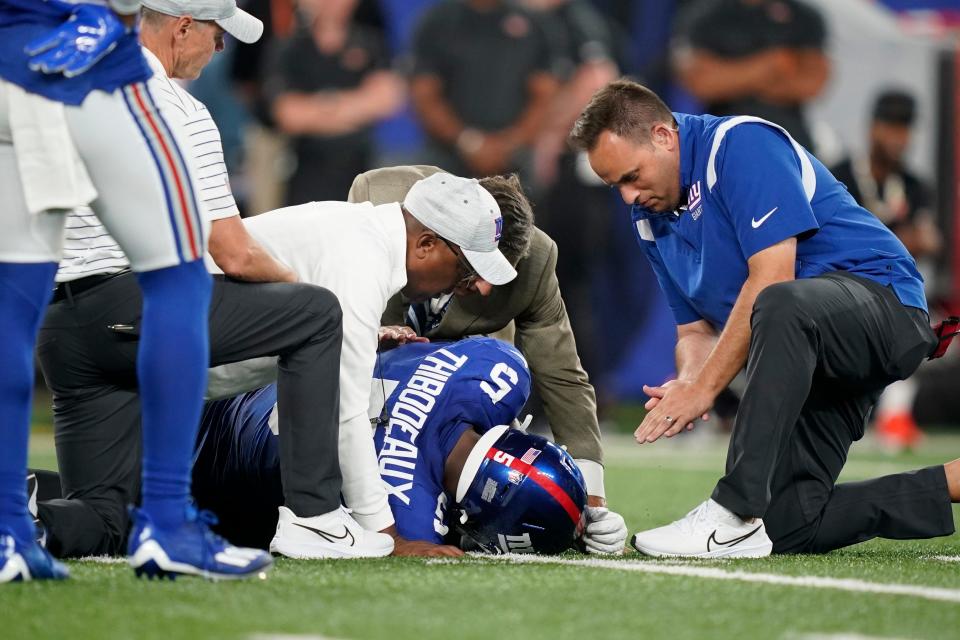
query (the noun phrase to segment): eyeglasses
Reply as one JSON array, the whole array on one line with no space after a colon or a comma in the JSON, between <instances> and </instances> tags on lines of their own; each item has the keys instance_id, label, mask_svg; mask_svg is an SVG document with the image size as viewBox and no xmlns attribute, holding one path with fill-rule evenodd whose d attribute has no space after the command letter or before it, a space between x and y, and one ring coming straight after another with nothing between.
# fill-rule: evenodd
<instances>
[{"instance_id":1,"label":"eyeglasses","mask_svg":"<svg viewBox=\"0 0 960 640\"><path fill-rule=\"evenodd\" d=\"M455 248L455 246L443 237L437 236L445 243L457 259L460 272L465 274L458 281L453 288L469 288L479 277L479 275L468 262L463 254Z\"/></svg>"}]
</instances>

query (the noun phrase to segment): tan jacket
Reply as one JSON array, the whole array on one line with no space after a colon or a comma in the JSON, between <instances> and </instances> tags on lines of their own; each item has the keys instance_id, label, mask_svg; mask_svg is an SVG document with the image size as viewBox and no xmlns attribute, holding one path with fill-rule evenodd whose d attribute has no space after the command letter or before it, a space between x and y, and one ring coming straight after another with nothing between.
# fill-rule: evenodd
<instances>
[{"instance_id":1,"label":"tan jacket","mask_svg":"<svg viewBox=\"0 0 960 640\"><path fill-rule=\"evenodd\" d=\"M458 339L467 335L489 334L503 330L513 322L515 326L515 343L528 361L536 388L541 397L556 441L567 446L572 457L603 463L594 389L581 365L571 327L556 277L557 245L547 234L535 227L532 237L530 253L516 265L518 276L512 283L494 288L488 298L477 295L454 298L438 326L427 335L432 338ZM402 202L406 194L415 182L441 170L430 166L403 166L371 170L356 177L347 198L351 202ZM406 305L397 295L390 302L383 319L385 325L403 324ZM599 493L603 489L595 486L585 469L591 494Z\"/></svg>"}]
</instances>

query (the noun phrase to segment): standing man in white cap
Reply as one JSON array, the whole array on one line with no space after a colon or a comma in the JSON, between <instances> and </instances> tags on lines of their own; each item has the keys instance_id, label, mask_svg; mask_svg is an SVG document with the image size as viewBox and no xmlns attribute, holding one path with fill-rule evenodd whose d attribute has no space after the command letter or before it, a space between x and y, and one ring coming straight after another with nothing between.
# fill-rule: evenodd
<instances>
[{"instance_id":1,"label":"standing man in white cap","mask_svg":"<svg viewBox=\"0 0 960 640\"><path fill-rule=\"evenodd\" d=\"M340 458L343 477L342 495L354 518L368 531L383 531L395 535L394 522L380 474L367 411L377 353L379 322L389 300L400 291L411 300L423 301L480 278L495 285L507 284L517 273L497 248L504 225L500 207L525 200L512 181L497 176L480 181L439 173L415 183L402 204L396 202L375 206L370 203L312 202L263 214L243 221L248 231L273 255L291 266L301 280L327 288L338 297L343 313L343 342L340 369ZM316 557L324 549L323 531L339 535L314 518L301 518L281 506L278 526L270 550L294 557ZM222 397L251 390L268 383L277 370L272 361L223 366L211 371L211 387L216 387ZM406 554L405 540L397 539L394 554Z\"/></svg>"},{"instance_id":2,"label":"standing man in white cap","mask_svg":"<svg viewBox=\"0 0 960 640\"><path fill-rule=\"evenodd\" d=\"M285 505L300 515L350 519L340 508L340 472L336 456L338 379L341 337L339 304L331 293L309 284L289 284L298 278L290 268L273 258L246 232L231 194L217 128L204 106L171 79L195 79L223 44L225 29L246 40L256 39L262 29L259 21L239 11L232 2L203 3L150 0L144 4L141 36L147 61L153 70L159 105L195 168L197 194L205 221L212 220L209 254L229 279L217 278L212 293L209 359L216 364L271 354L281 356L280 402L284 409L282 463ZM33 514L44 529L48 549L57 557L115 554L123 547L128 527L126 504L135 501L139 492L138 446L142 395L149 392L149 383L139 384L132 364L141 327L141 303L126 257L88 208L70 215L58 285L41 331L39 360L56 405L54 419L64 499L38 500ZM373 535L371 540L352 538L349 547L329 549L330 555L387 555L394 547L389 536ZM131 553L137 556L137 536L132 536ZM192 14L209 17L212 21L199 21Z\"/></svg>"},{"instance_id":3,"label":"standing man in white cap","mask_svg":"<svg viewBox=\"0 0 960 640\"><path fill-rule=\"evenodd\" d=\"M215 577L254 576L272 563L266 553L237 549L210 533L207 520L190 505L190 468L208 362L207 312L212 284L203 262L207 227L199 206L193 166L158 102L162 91L141 51L133 25L140 2L113 0L110 5L122 18L101 3L1 0L0 15L0 190L5 196L0 204L0 335L0 359L5 365L0 373L0 439L0 582L65 577L67 572L38 546L26 496L19 479L25 469L33 377L33 348L51 293L53 278L61 255L65 213L90 204L123 246L144 299L143 329L138 351L137 376L143 385L142 508L135 513L137 548L131 550L131 563L139 574L183 573ZM229 20L237 11L232 1L218 17ZM139 476L140 448L135 449L135 467Z\"/></svg>"},{"instance_id":4,"label":"standing man in white cap","mask_svg":"<svg viewBox=\"0 0 960 640\"><path fill-rule=\"evenodd\" d=\"M217 52L223 49L222 33L226 32L242 43L251 44L259 40L263 32L263 23L258 19L237 6L236 0L141 0L142 8L141 14L144 22L156 19L155 13L163 14L185 22L189 25L198 22L202 25L201 29L219 29L219 34ZM205 61L195 60L197 77L200 71L209 61L209 56ZM189 77L177 74L173 77Z\"/></svg>"}]
</instances>

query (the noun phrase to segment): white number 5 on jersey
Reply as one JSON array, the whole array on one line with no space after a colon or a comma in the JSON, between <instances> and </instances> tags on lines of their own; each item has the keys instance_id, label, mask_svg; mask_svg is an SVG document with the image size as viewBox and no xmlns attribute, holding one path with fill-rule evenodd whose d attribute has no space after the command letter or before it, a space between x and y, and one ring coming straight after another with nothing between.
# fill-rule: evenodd
<instances>
[{"instance_id":1,"label":"white number 5 on jersey","mask_svg":"<svg viewBox=\"0 0 960 640\"><path fill-rule=\"evenodd\" d=\"M493 404L497 403L505 397L512 389L519 379L517 372L502 361L493 367L489 375L491 381L498 387L495 389L486 381L481 381L480 386L483 391L491 398Z\"/></svg>"}]
</instances>

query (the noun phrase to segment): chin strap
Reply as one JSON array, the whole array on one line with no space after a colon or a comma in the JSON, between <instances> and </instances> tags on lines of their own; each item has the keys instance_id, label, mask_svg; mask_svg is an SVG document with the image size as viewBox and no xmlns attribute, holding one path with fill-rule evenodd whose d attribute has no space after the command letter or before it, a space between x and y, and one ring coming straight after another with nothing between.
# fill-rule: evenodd
<instances>
[{"instance_id":1,"label":"chin strap","mask_svg":"<svg viewBox=\"0 0 960 640\"><path fill-rule=\"evenodd\" d=\"M960 317L955 316L951 316L932 327L932 328L938 339L938 343L935 349L928 357L929 361L935 359L942 357L953 340L960 332L957 327L960 327Z\"/></svg>"}]
</instances>

